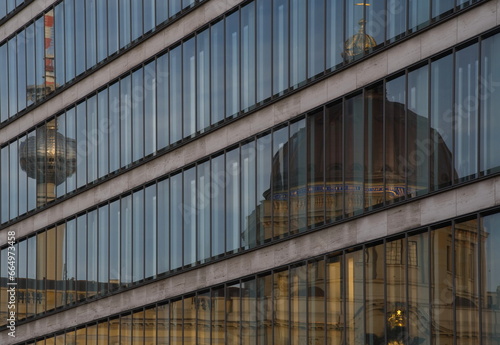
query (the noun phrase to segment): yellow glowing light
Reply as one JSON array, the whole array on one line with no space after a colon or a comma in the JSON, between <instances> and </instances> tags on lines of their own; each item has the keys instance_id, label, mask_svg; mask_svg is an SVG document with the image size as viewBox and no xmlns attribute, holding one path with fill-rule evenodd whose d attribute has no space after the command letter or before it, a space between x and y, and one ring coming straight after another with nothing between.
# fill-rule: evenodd
<instances>
[{"instance_id":1,"label":"yellow glowing light","mask_svg":"<svg viewBox=\"0 0 500 345\"><path fill-rule=\"evenodd\" d=\"M361 6L371 6L371 4L367 3L357 3L354 5Z\"/></svg>"}]
</instances>

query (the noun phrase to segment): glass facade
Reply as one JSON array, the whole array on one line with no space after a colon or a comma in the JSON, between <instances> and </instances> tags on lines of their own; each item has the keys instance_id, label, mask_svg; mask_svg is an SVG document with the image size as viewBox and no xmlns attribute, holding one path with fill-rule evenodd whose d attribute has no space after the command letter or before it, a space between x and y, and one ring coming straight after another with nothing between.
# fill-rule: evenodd
<instances>
[{"instance_id":1,"label":"glass facade","mask_svg":"<svg viewBox=\"0 0 500 345\"><path fill-rule=\"evenodd\" d=\"M186 11L205 0L187 1L177 5L172 1L161 0L127 1L112 0L108 1L90 0L63 0L50 7L38 18L27 24L12 37L0 43L0 70L6 72L0 83L0 122L4 122L33 105L41 102L56 90L73 81L85 72L91 70L118 52L128 48L133 43L157 27L177 18ZM4 0L0 5L0 20L26 1L21 0Z\"/></svg>"},{"instance_id":2,"label":"glass facade","mask_svg":"<svg viewBox=\"0 0 500 345\"><path fill-rule=\"evenodd\" d=\"M19 240L20 244L33 242L40 256L49 241L62 250L59 258L42 260L56 267L54 277L66 276L65 282L57 285L62 291L48 294L46 287L41 288L40 296L43 306L26 308L26 317L98 295L102 295L230 254L247 250L282 238L419 196L456 182L458 178L453 140L432 126L452 120L439 110L442 104L453 103L453 92L446 90L429 99L429 91L443 84L437 77L452 69L445 67L464 50L480 46L477 41L468 46L456 50L355 92L225 149L131 191L45 229L36 236ZM17 152L25 150L30 138L45 145L55 140L57 149L67 158L72 157L72 164L48 164L42 171L36 170L45 183L30 185L37 188L36 200L46 202L60 190L74 190L80 180L74 151L74 133L95 130L88 127L100 113L99 96L109 93L105 90L88 100L24 137L25 143L13 142L0 151L6 162L13 162L16 180L3 179L2 192L6 189L11 193L18 176L24 177L23 191L29 189L27 176L34 167L27 168L30 156L20 158L21 168L17 168L17 159L8 159ZM84 171L85 176L98 171L99 151L88 142L86 162L94 161ZM75 121L75 113L91 107L93 114L92 121ZM481 46L493 49L498 34L481 39ZM76 176L70 184L62 174L76 168ZM133 73L124 84L126 89L136 80ZM76 248L76 243L87 243L86 253ZM37 267L35 276L44 275L46 268ZM54 124L62 119L64 133ZM349 297L355 303L358 296L354 285L354 294ZM373 255L383 256L383 249L377 249ZM135 124L129 134L133 144ZM17 194L16 200L31 200ZM396 289L392 293L398 296L404 292ZM489 171L475 171L476 177ZM481 138L484 134L480 131L474 138ZM122 90L122 82L115 84ZM490 166L492 172L499 168ZM55 186L60 179L65 182Z\"/></svg>"},{"instance_id":3,"label":"glass facade","mask_svg":"<svg viewBox=\"0 0 500 345\"><path fill-rule=\"evenodd\" d=\"M28 4L35 0L4 0L0 5L0 22L1 22L8 16L12 14L26 4Z\"/></svg>"},{"instance_id":4,"label":"glass facade","mask_svg":"<svg viewBox=\"0 0 500 345\"><path fill-rule=\"evenodd\" d=\"M272 152L264 154L274 156L273 169L282 171L274 174L272 198L287 203L282 210L298 210L308 197L308 207L316 207L312 196L306 196L305 189L320 191L324 179L328 188L324 197L333 201L326 207L335 209L335 216L355 215L382 205L420 195L498 171L500 162L491 148L500 145L494 133L500 130L500 124L493 112L498 92L495 76L499 73L496 62L500 57L500 34L477 38L465 47L456 48L438 57L421 62L420 67L406 70L325 107L325 118L329 125L321 125L322 115L290 126L272 134ZM212 87L210 93L200 86L206 84L205 79L216 78L217 65L195 63L198 56L204 58L208 42L215 43L222 22L218 22L198 35L151 61L83 100L1 148L0 172L2 182L0 192L7 202L1 204L1 222L5 223L85 187L89 187L96 181L139 162L157 152L174 147L181 140L191 138L204 123L203 131L218 123L221 119L211 117L209 103L214 106L226 96ZM245 169L248 181L253 181L248 158L270 160L269 156L241 157L236 152L226 165L228 171L240 172ZM254 203L254 189L241 190L238 183L230 178L226 180L231 191L217 197L231 205L232 198L239 198L238 193L250 193L248 202ZM314 223L298 224L293 217L304 219L299 212L290 219L296 230ZM227 220L226 227L246 220L237 217ZM263 180L256 178L260 189L257 198L266 191ZM300 187L288 198L279 192ZM275 209L272 217L289 221ZM294 159L282 159L292 147ZM176 116L188 107L190 113L184 117ZM289 232L285 223L285 230L274 229L276 234ZM254 149L250 146L245 147L246 156ZM199 37L203 38L200 47L194 40ZM239 99L226 95L234 101Z\"/></svg>"},{"instance_id":5,"label":"glass facade","mask_svg":"<svg viewBox=\"0 0 500 345\"><path fill-rule=\"evenodd\" d=\"M376 242L324 255L218 285L143 307L38 339L36 343L93 345L113 343L128 344L273 344L280 343L301 344L306 342L316 344L362 343L377 344L443 344L456 339L457 344L499 344L500 315L498 289L500 285L499 254L493 249L500 245L500 212L479 214L430 227L408 232ZM34 292L28 289L21 295L29 298ZM21 344L34 344L33 340Z\"/></svg>"},{"instance_id":6,"label":"glass facade","mask_svg":"<svg viewBox=\"0 0 500 345\"><path fill-rule=\"evenodd\" d=\"M183 87L171 89L170 114L182 114L180 119L171 118L170 129L171 143L188 137L212 124L250 110L262 102L285 93L370 53L377 49L481 0L467 1L455 6L452 0L427 0L427 5L413 4L413 0L378 2L346 0L256 0L240 5L235 11L194 36L184 40L181 47L170 49L170 81ZM14 36L0 44L0 71L8 72L0 83L0 122L4 122L36 103L42 102L47 96L126 48L143 36L169 20L175 20L182 12L205 0L156 0L134 1L63 0L52 6L38 19L28 24ZM406 21L406 13L411 20ZM200 106L203 111L197 114Z\"/></svg>"}]
</instances>

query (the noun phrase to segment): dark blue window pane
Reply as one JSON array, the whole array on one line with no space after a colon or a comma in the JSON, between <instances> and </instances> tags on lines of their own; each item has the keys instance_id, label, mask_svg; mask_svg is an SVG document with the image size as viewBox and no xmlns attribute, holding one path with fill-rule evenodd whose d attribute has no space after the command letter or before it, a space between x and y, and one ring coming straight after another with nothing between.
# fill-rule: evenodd
<instances>
[{"instance_id":1,"label":"dark blue window pane","mask_svg":"<svg viewBox=\"0 0 500 345\"><path fill-rule=\"evenodd\" d=\"M111 203L109 207L109 279L109 290L113 291L118 289L120 284L121 250L121 228L120 205L120 201L118 200Z\"/></svg>"},{"instance_id":2,"label":"dark blue window pane","mask_svg":"<svg viewBox=\"0 0 500 345\"><path fill-rule=\"evenodd\" d=\"M86 118L86 102L82 102L76 106L76 115L77 151L77 189L85 185L87 181L87 164L86 160L87 156L87 150L88 148L86 144L87 135Z\"/></svg>"},{"instance_id":3,"label":"dark blue window pane","mask_svg":"<svg viewBox=\"0 0 500 345\"><path fill-rule=\"evenodd\" d=\"M121 286L125 287L129 286L132 282L132 263L133 261L132 252L132 197L133 196L129 195L121 199L121 210L120 215L121 221L120 225L121 247Z\"/></svg>"},{"instance_id":4,"label":"dark blue window pane","mask_svg":"<svg viewBox=\"0 0 500 345\"><path fill-rule=\"evenodd\" d=\"M88 0L84 3L86 3L86 47L87 59L86 63L87 69L93 68L97 62L97 33L96 10L96 3L99 0Z\"/></svg>"},{"instance_id":5,"label":"dark blue window pane","mask_svg":"<svg viewBox=\"0 0 500 345\"><path fill-rule=\"evenodd\" d=\"M256 69L255 55L256 39L255 12L255 2L252 2L241 9L241 24L240 28L241 36L241 98L241 110L246 110L255 105L256 101L256 87L255 83Z\"/></svg>"},{"instance_id":6,"label":"dark blue window pane","mask_svg":"<svg viewBox=\"0 0 500 345\"><path fill-rule=\"evenodd\" d=\"M306 58L307 54L306 39L308 33L306 29L307 1L297 0L290 0L290 25L291 29L290 34L290 82L291 86L298 86L306 80ZM320 19L315 17L315 21Z\"/></svg>"},{"instance_id":7,"label":"dark blue window pane","mask_svg":"<svg viewBox=\"0 0 500 345\"><path fill-rule=\"evenodd\" d=\"M120 31L119 29L118 0L108 0L108 48L109 50L107 54L112 55L118 51L118 47L120 42L119 37Z\"/></svg>"},{"instance_id":8,"label":"dark blue window pane","mask_svg":"<svg viewBox=\"0 0 500 345\"><path fill-rule=\"evenodd\" d=\"M8 66L9 70L8 76L9 94L9 117L15 116L18 110L17 105L17 84L18 80L17 71L17 36L8 41L8 56L9 62ZM43 65L43 57L42 59L42 67Z\"/></svg>"},{"instance_id":9,"label":"dark blue window pane","mask_svg":"<svg viewBox=\"0 0 500 345\"><path fill-rule=\"evenodd\" d=\"M158 58L156 75L157 81L157 127L158 149L166 147L169 143L169 130L170 126L169 121L169 69L168 54L164 54Z\"/></svg>"},{"instance_id":10,"label":"dark blue window pane","mask_svg":"<svg viewBox=\"0 0 500 345\"><path fill-rule=\"evenodd\" d=\"M139 38L143 33L143 2L141 1L132 1L132 30L131 34L132 34L131 40L133 41Z\"/></svg>"},{"instance_id":11,"label":"dark blue window pane","mask_svg":"<svg viewBox=\"0 0 500 345\"><path fill-rule=\"evenodd\" d=\"M8 78L0 78L0 121L2 122L6 121L9 117L9 94L8 96L9 89ZM7 77L9 69L8 64L8 53L7 44L3 44L0 48L0 74Z\"/></svg>"},{"instance_id":12,"label":"dark blue window pane","mask_svg":"<svg viewBox=\"0 0 500 345\"><path fill-rule=\"evenodd\" d=\"M226 117L231 117L236 115L240 109L240 81L239 74L240 70L239 61L239 12L236 12L226 18L225 22L226 26L226 39L225 56L226 78Z\"/></svg>"},{"instance_id":13,"label":"dark blue window pane","mask_svg":"<svg viewBox=\"0 0 500 345\"><path fill-rule=\"evenodd\" d=\"M120 154L116 153L121 151L120 149L120 83L116 82L109 87L109 97L108 101L109 111L109 152L113 152L116 154L110 154L109 159L109 172L114 172L120 168Z\"/></svg>"},{"instance_id":14,"label":"dark blue window pane","mask_svg":"<svg viewBox=\"0 0 500 345\"><path fill-rule=\"evenodd\" d=\"M86 45L85 22L85 2L76 0L75 3L75 32L76 64L76 76L82 74L86 69ZM92 41L95 42L95 37Z\"/></svg>"},{"instance_id":15,"label":"dark blue window pane","mask_svg":"<svg viewBox=\"0 0 500 345\"><path fill-rule=\"evenodd\" d=\"M17 35L18 41L17 50L17 54L18 68L17 75L18 87L17 94L18 98L17 102L19 111L26 108L27 89L26 62L26 31L22 31ZM46 81L49 83L49 80Z\"/></svg>"},{"instance_id":16,"label":"dark blue window pane","mask_svg":"<svg viewBox=\"0 0 500 345\"><path fill-rule=\"evenodd\" d=\"M191 39L183 43L183 117L183 137L185 138L195 134L196 130L196 63L195 38L191 38Z\"/></svg>"},{"instance_id":17,"label":"dark blue window pane","mask_svg":"<svg viewBox=\"0 0 500 345\"><path fill-rule=\"evenodd\" d=\"M107 127L112 124L109 122L108 113L108 88L98 93L97 98L97 129L96 133L97 137L97 142L96 142L98 153L97 151L98 160L97 158L98 169L98 173L97 177L100 178L108 174L109 170L109 156L108 152L109 148L109 141L110 131L115 130L111 127Z\"/></svg>"},{"instance_id":18,"label":"dark blue window pane","mask_svg":"<svg viewBox=\"0 0 500 345\"><path fill-rule=\"evenodd\" d=\"M236 252L240 246L240 214L239 210L240 202L240 173L239 148L226 152L226 186L225 190L226 196L226 210L226 252Z\"/></svg>"},{"instance_id":19,"label":"dark blue window pane","mask_svg":"<svg viewBox=\"0 0 500 345\"><path fill-rule=\"evenodd\" d=\"M309 0L308 17L308 47L307 51L309 55L308 58L308 77L311 78L323 72L325 68L325 58L324 54L325 48L325 0ZM341 23L337 23L338 26Z\"/></svg>"},{"instance_id":20,"label":"dark blue window pane","mask_svg":"<svg viewBox=\"0 0 500 345\"><path fill-rule=\"evenodd\" d=\"M211 202L210 181L210 160L203 163L198 165L197 170L197 221L197 227L198 231L197 236L197 250L198 248L197 260L204 263L210 256L210 206Z\"/></svg>"},{"instance_id":21,"label":"dark blue window pane","mask_svg":"<svg viewBox=\"0 0 500 345\"><path fill-rule=\"evenodd\" d=\"M210 40L208 28L197 35L197 111L197 130L201 131L210 126Z\"/></svg>"},{"instance_id":22,"label":"dark blue window pane","mask_svg":"<svg viewBox=\"0 0 500 345\"><path fill-rule=\"evenodd\" d=\"M108 44L108 15L107 11L108 7L108 3L103 1L97 1L97 24L96 22L97 30L97 62L100 62L106 58L108 54L107 46ZM116 37L114 39L116 42ZM111 6L111 2L109 5Z\"/></svg>"},{"instance_id":23,"label":"dark blue window pane","mask_svg":"<svg viewBox=\"0 0 500 345\"><path fill-rule=\"evenodd\" d=\"M271 58L272 50L272 35L269 34L272 30L271 17L272 12L271 9L272 1L266 0L257 0L257 43L256 47L257 51L257 96L256 101L261 102L272 96L272 75L271 70L272 62Z\"/></svg>"},{"instance_id":24,"label":"dark blue window pane","mask_svg":"<svg viewBox=\"0 0 500 345\"><path fill-rule=\"evenodd\" d=\"M144 148L146 157L156 151L156 132L157 126L156 122L157 118L156 107L156 92L157 88L156 67L156 61L153 61L144 67L144 134L145 146Z\"/></svg>"},{"instance_id":25,"label":"dark blue window pane","mask_svg":"<svg viewBox=\"0 0 500 345\"><path fill-rule=\"evenodd\" d=\"M220 21L211 27L211 111L212 113L211 124L215 124L224 119L224 40L224 22Z\"/></svg>"},{"instance_id":26,"label":"dark blue window pane","mask_svg":"<svg viewBox=\"0 0 500 345\"><path fill-rule=\"evenodd\" d=\"M154 29L155 27L155 0L144 0L144 26L143 30L145 34L146 33Z\"/></svg>"},{"instance_id":27,"label":"dark blue window pane","mask_svg":"<svg viewBox=\"0 0 500 345\"><path fill-rule=\"evenodd\" d=\"M288 88L289 84L288 76L289 76L288 70L289 42L289 26L288 15L289 7L288 0L273 0L273 78L273 94L279 94Z\"/></svg>"},{"instance_id":28,"label":"dark blue window pane","mask_svg":"<svg viewBox=\"0 0 500 345\"><path fill-rule=\"evenodd\" d=\"M130 0L119 0L119 14L120 38L119 43L120 41L120 50L126 46L130 43L131 39L131 9Z\"/></svg>"},{"instance_id":29,"label":"dark blue window pane","mask_svg":"<svg viewBox=\"0 0 500 345\"><path fill-rule=\"evenodd\" d=\"M130 75L120 81L120 118L120 142L121 162L121 167L126 167L131 164L132 160L132 117L131 115L132 99L131 78Z\"/></svg>"},{"instance_id":30,"label":"dark blue window pane","mask_svg":"<svg viewBox=\"0 0 500 345\"><path fill-rule=\"evenodd\" d=\"M157 219L158 215L157 210L157 198L156 191L157 185L153 184L145 189L145 201L144 218L145 222L144 226L145 236L144 235L145 242L145 255L144 259L145 265L145 279L156 277L157 257L157 245L158 241L157 232Z\"/></svg>"},{"instance_id":31,"label":"dark blue window pane","mask_svg":"<svg viewBox=\"0 0 500 345\"><path fill-rule=\"evenodd\" d=\"M133 134L132 142L133 148L132 157L132 161L136 161L144 157L144 97L143 68L140 69L132 73L132 96L131 100L132 104L132 136Z\"/></svg>"},{"instance_id":32,"label":"dark blue window pane","mask_svg":"<svg viewBox=\"0 0 500 345\"><path fill-rule=\"evenodd\" d=\"M170 51L170 115L170 140L172 144L182 139L182 98L182 46L179 46Z\"/></svg>"}]
</instances>

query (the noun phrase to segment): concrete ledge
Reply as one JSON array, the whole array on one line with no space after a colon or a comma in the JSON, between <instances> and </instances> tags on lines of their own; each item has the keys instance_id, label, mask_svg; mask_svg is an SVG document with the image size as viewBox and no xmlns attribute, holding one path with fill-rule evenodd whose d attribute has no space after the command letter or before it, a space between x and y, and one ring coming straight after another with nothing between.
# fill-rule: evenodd
<instances>
[{"instance_id":1,"label":"concrete ledge","mask_svg":"<svg viewBox=\"0 0 500 345\"><path fill-rule=\"evenodd\" d=\"M18 326L15 341L7 340L6 344L11 344L85 323L95 321L95 315L103 317L118 313L159 301L261 272L309 258L343 249L352 246L381 238L407 230L414 229L448 219L456 214L458 208L463 212L475 212L495 205L494 198L480 198L486 190L500 187L500 177L485 180L431 197L372 214L288 240L205 266L131 290L33 321L28 324ZM467 200L467 209L463 209L464 200Z\"/></svg>"}]
</instances>

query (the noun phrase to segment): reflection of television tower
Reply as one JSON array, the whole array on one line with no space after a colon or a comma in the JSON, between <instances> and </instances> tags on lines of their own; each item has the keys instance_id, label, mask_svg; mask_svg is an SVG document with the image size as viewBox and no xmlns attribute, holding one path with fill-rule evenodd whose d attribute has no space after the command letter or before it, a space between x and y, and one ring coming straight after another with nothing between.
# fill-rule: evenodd
<instances>
[{"instance_id":1,"label":"reflection of television tower","mask_svg":"<svg viewBox=\"0 0 500 345\"><path fill-rule=\"evenodd\" d=\"M54 29L54 22L53 11L50 11L44 15L44 70L36 74L40 75L41 73L44 79L44 83L39 85L27 85L27 99L35 102L43 98L48 94L54 91L56 87L54 69L54 47L53 43Z\"/></svg>"}]
</instances>

